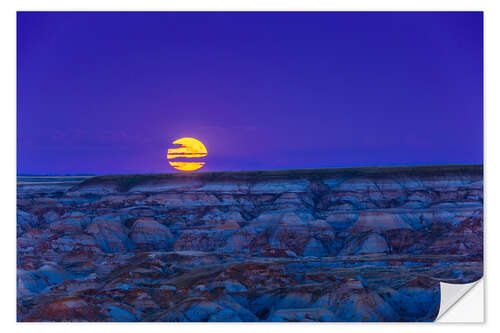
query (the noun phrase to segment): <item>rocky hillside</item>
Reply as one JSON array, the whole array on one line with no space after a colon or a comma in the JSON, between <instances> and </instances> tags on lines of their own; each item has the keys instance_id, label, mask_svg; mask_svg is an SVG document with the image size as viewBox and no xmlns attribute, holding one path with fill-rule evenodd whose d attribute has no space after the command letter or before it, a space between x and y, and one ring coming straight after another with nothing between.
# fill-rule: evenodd
<instances>
[{"instance_id":1,"label":"rocky hillside","mask_svg":"<svg viewBox=\"0 0 500 333\"><path fill-rule=\"evenodd\" d=\"M451 283L469 283L482 277L483 243L483 166L430 166L421 167L359 168L246 172L105 176L89 178L82 181L18 182L17 245L18 284L18 320L25 321L432 321L439 311L439 281Z\"/></svg>"}]
</instances>

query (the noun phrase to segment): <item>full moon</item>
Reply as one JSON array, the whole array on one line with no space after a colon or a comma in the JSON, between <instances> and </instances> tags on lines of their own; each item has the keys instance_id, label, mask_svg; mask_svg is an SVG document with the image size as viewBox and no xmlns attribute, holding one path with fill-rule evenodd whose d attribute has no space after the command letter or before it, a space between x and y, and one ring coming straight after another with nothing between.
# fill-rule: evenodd
<instances>
[{"instance_id":1,"label":"full moon","mask_svg":"<svg viewBox=\"0 0 500 333\"><path fill-rule=\"evenodd\" d=\"M198 158L207 156L207 152L206 148L201 141L193 138L181 138L174 141L173 144L177 144L182 146L176 148L168 149L167 158L171 166L178 170L185 171L193 171L201 168L206 162L191 162L169 161L178 158Z\"/></svg>"}]
</instances>

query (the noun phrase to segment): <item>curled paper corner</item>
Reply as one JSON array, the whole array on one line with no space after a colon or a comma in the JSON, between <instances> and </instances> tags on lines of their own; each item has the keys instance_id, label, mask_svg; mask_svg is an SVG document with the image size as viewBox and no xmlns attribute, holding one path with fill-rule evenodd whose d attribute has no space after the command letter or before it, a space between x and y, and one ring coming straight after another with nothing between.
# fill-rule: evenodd
<instances>
[{"instance_id":1,"label":"curled paper corner","mask_svg":"<svg viewBox=\"0 0 500 333\"><path fill-rule=\"evenodd\" d=\"M441 299L440 306L440 310L436 319L436 322L467 322L480 323L484 322L484 314L483 310L484 300L484 283L482 278L481 280L466 284L452 284L440 282Z\"/></svg>"}]
</instances>

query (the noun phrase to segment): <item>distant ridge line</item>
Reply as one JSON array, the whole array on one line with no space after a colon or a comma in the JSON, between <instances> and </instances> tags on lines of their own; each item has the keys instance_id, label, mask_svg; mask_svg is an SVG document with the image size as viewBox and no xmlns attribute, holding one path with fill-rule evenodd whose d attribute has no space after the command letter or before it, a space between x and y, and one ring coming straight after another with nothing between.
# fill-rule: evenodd
<instances>
[{"instance_id":1,"label":"distant ridge line","mask_svg":"<svg viewBox=\"0 0 500 333\"><path fill-rule=\"evenodd\" d=\"M75 187L82 187L101 184L116 184L123 192L136 185L159 181L174 180L191 181L195 180L202 181L226 181L239 180L243 181L262 180L262 181L271 180L277 181L307 178L311 180L321 180L322 178L340 176L340 177L361 176L365 176L374 178L381 177L406 175L411 176L438 176L453 173L457 173L483 175L483 164L468 164L464 165L431 165L409 166L385 166L308 169L272 170L240 171L202 172L167 173L145 174L127 174L105 175L88 178Z\"/></svg>"}]
</instances>

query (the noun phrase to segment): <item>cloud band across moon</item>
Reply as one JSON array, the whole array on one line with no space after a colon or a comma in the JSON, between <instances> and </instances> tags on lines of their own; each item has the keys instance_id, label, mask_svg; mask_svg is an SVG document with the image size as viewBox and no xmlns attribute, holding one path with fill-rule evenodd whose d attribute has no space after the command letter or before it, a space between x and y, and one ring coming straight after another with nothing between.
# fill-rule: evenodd
<instances>
[{"instance_id":1,"label":"cloud band across moon","mask_svg":"<svg viewBox=\"0 0 500 333\"><path fill-rule=\"evenodd\" d=\"M193 138L183 138L176 140L172 143L181 145L180 147L168 149L167 158L171 166L178 170L185 171L193 171L202 167L206 162L190 162L172 161L170 160L181 158L201 158L207 156L207 152L206 148L201 141Z\"/></svg>"}]
</instances>

